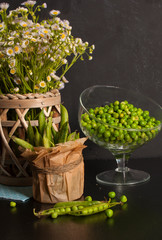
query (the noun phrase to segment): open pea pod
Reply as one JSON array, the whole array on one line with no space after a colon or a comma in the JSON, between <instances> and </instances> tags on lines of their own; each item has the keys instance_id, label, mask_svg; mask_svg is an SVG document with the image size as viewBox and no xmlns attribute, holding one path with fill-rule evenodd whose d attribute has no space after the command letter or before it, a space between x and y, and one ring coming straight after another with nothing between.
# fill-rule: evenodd
<instances>
[{"instance_id":1,"label":"open pea pod","mask_svg":"<svg viewBox=\"0 0 162 240\"><path fill-rule=\"evenodd\" d=\"M69 212L73 211L73 213L75 208L75 211L79 209L80 207L83 208L89 206L96 205L101 203L101 201L71 201L67 202L60 202L55 204L53 208L52 208L37 212L36 213L34 208L33 211L34 215L38 217L45 216L50 216L52 213L57 212L57 215L62 215L69 214Z\"/></svg>"},{"instance_id":2,"label":"open pea pod","mask_svg":"<svg viewBox=\"0 0 162 240\"><path fill-rule=\"evenodd\" d=\"M69 212L69 215L80 216L85 216L94 214L104 211L109 208L109 204L111 203L108 202L101 202L103 203L95 204L90 206L84 207L81 209L76 210L78 211L73 211Z\"/></svg>"}]
</instances>

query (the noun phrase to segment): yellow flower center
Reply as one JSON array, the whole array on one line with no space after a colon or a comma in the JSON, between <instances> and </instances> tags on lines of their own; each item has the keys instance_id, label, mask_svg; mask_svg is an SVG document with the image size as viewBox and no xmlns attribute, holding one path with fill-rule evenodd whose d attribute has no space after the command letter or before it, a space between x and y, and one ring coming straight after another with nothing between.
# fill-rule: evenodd
<instances>
[{"instance_id":1,"label":"yellow flower center","mask_svg":"<svg viewBox=\"0 0 162 240\"><path fill-rule=\"evenodd\" d=\"M11 69L10 72L11 74L15 74L15 69Z\"/></svg>"},{"instance_id":2,"label":"yellow flower center","mask_svg":"<svg viewBox=\"0 0 162 240\"><path fill-rule=\"evenodd\" d=\"M17 46L14 47L15 52L18 52L19 51L19 47Z\"/></svg>"},{"instance_id":3,"label":"yellow flower center","mask_svg":"<svg viewBox=\"0 0 162 240\"><path fill-rule=\"evenodd\" d=\"M11 49L9 49L8 52L9 55L13 54L13 50Z\"/></svg>"}]
</instances>

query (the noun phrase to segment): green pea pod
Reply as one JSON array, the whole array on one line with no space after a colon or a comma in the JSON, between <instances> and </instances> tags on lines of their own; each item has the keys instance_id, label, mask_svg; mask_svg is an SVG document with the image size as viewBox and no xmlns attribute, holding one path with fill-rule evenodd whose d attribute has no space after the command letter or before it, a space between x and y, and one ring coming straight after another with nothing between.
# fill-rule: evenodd
<instances>
[{"instance_id":1,"label":"green pea pod","mask_svg":"<svg viewBox=\"0 0 162 240\"><path fill-rule=\"evenodd\" d=\"M76 138L76 132L73 132L69 134L67 138L67 141L74 141Z\"/></svg>"},{"instance_id":2,"label":"green pea pod","mask_svg":"<svg viewBox=\"0 0 162 240\"><path fill-rule=\"evenodd\" d=\"M43 137L45 127L46 123L46 121L43 109L42 110L39 114L38 123L38 125L39 131L42 137Z\"/></svg>"},{"instance_id":3,"label":"green pea pod","mask_svg":"<svg viewBox=\"0 0 162 240\"><path fill-rule=\"evenodd\" d=\"M58 143L63 143L67 141L68 132L69 128L68 122L65 122L62 126L59 132L58 141Z\"/></svg>"},{"instance_id":4,"label":"green pea pod","mask_svg":"<svg viewBox=\"0 0 162 240\"><path fill-rule=\"evenodd\" d=\"M43 146L46 148L50 148L51 147L51 143L49 139L47 138L46 131L44 131L43 138Z\"/></svg>"},{"instance_id":5,"label":"green pea pod","mask_svg":"<svg viewBox=\"0 0 162 240\"><path fill-rule=\"evenodd\" d=\"M53 208L45 209L47 210L40 211L36 213L34 208L33 212L34 214L34 215L38 217L44 216L48 216L52 214L53 212L57 212L59 214L57 215L62 215L69 214L70 210L71 211L75 212L72 210L76 208L78 211L78 209L81 205L83 207L88 206L92 206L98 204L102 203L100 202L102 201L90 201L92 202L84 201L70 201L68 202L60 202L55 204ZM69 211L66 211L67 209L67 207ZM64 208L65 211L63 211Z\"/></svg>"},{"instance_id":6,"label":"green pea pod","mask_svg":"<svg viewBox=\"0 0 162 240\"><path fill-rule=\"evenodd\" d=\"M59 132L56 131L52 125L51 129L53 137L54 143L55 144L59 143L58 142L58 138Z\"/></svg>"},{"instance_id":7,"label":"green pea pod","mask_svg":"<svg viewBox=\"0 0 162 240\"><path fill-rule=\"evenodd\" d=\"M42 137L37 128L37 127L34 128L36 129L35 136L35 140L34 138L35 142L35 145L36 147L43 146L43 141Z\"/></svg>"},{"instance_id":8,"label":"green pea pod","mask_svg":"<svg viewBox=\"0 0 162 240\"><path fill-rule=\"evenodd\" d=\"M67 109L65 108L66 107L61 104L60 107L61 112L61 116L60 129L64 124L64 123L69 121L69 118Z\"/></svg>"},{"instance_id":9,"label":"green pea pod","mask_svg":"<svg viewBox=\"0 0 162 240\"><path fill-rule=\"evenodd\" d=\"M69 215L80 216L85 216L94 214L105 211L105 210L109 208L109 202L105 202L103 203L102 203L86 207L82 208L81 210L73 211L69 212Z\"/></svg>"},{"instance_id":10,"label":"green pea pod","mask_svg":"<svg viewBox=\"0 0 162 240\"><path fill-rule=\"evenodd\" d=\"M30 144L34 145L34 130L32 126L31 125L30 119L28 123L27 133L27 137L29 141Z\"/></svg>"},{"instance_id":11,"label":"green pea pod","mask_svg":"<svg viewBox=\"0 0 162 240\"><path fill-rule=\"evenodd\" d=\"M47 137L50 141L51 142L54 144L52 136L52 128L51 130L52 126L52 117L49 117L47 125L46 130Z\"/></svg>"},{"instance_id":12,"label":"green pea pod","mask_svg":"<svg viewBox=\"0 0 162 240\"><path fill-rule=\"evenodd\" d=\"M18 138L14 136L12 136L12 140L17 144L22 147L26 149L29 149L33 151L34 150L34 146L29 143L26 141L22 139Z\"/></svg>"}]
</instances>

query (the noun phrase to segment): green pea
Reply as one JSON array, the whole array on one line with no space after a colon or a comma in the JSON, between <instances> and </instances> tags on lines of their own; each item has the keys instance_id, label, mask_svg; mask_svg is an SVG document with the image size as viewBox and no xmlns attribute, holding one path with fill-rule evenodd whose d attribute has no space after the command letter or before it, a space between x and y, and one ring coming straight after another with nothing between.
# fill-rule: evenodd
<instances>
[{"instance_id":1,"label":"green pea","mask_svg":"<svg viewBox=\"0 0 162 240\"><path fill-rule=\"evenodd\" d=\"M88 211L87 209L83 209L82 212L83 215L87 215Z\"/></svg>"},{"instance_id":2,"label":"green pea","mask_svg":"<svg viewBox=\"0 0 162 240\"><path fill-rule=\"evenodd\" d=\"M127 202L127 197L124 195L123 194L120 198L120 201L123 203Z\"/></svg>"},{"instance_id":3,"label":"green pea","mask_svg":"<svg viewBox=\"0 0 162 240\"><path fill-rule=\"evenodd\" d=\"M76 206L72 206L72 211L77 211L78 209L78 207Z\"/></svg>"},{"instance_id":4,"label":"green pea","mask_svg":"<svg viewBox=\"0 0 162 240\"><path fill-rule=\"evenodd\" d=\"M98 132L100 133L104 133L105 131L105 126L101 125L100 127L99 125Z\"/></svg>"},{"instance_id":5,"label":"green pea","mask_svg":"<svg viewBox=\"0 0 162 240\"><path fill-rule=\"evenodd\" d=\"M84 200L87 201L92 201L92 197L90 196L86 196Z\"/></svg>"},{"instance_id":6,"label":"green pea","mask_svg":"<svg viewBox=\"0 0 162 240\"><path fill-rule=\"evenodd\" d=\"M78 206L79 211L80 210L84 208L83 206Z\"/></svg>"},{"instance_id":7,"label":"green pea","mask_svg":"<svg viewBox=\"0 0 162 240\"><path fill-rule=\"evenodd\" d=\"M12 201L10 203L10 207L16 207L16 202Z\"/></svg>"},{"instance_id":8,"label":"green pea","mask_svg":"<svg viewBox=\"0 0 162 240\"><path fill-rule=\"evenodd\" d=\"M65 210L66 213L69 213L71 210L70 206L69 208L68 206Z\"/></svg>"},{"instance_id":9,"label":"green pea","mask_svg":"<svg viewBox=\"0 0 162 240\"><path fill-rule=\"evenodd\" d=\"M61 213L65 213L65 208L61 208L60 211Z\"/></svg>"},{"instance_id":10,"label":"green pea","mask_svg":"<svg viewBox=\"0 0 162 240\"><path fill-rule=\"evenodd\" d=\"M55 218L54 219L58 217L58 216L57 212L55 212L51 214L51 218Z\"/></svg>"},{"instance_id":11,"label":"green pea","mask_svg":"<svg viewBox=\"0 0 162 240\"><path fill-rule=\"evenodd\" d=\"M93 212L97 212L98 211L98 207L94 206L96 207L93 207Z\"/></svg>"},{"instance_id":12,"label":"green pea","mask_svg":"<svg viewBox=\"0 0 162 240\"><path fill-rule=\"evenodd\" d=\"M93 213L93 209L91 208L89 208L88 211L89 214L92 214Z\"/></svg>"},{"instance_id":13,"label":"green pea","mask_svg":"<svg viewBox=\"0 0 162 240\"><path fill-rule=\"evenodd\" d=\"M112 209L107 209L105 212L107 217L110 218L112 217L114 213Z\"/></svg>"},{"instance_id":14,"label":"green pea","mask_svg":"<svg viewBox=\"0 0 162 240\"><path fill-rule=\"evenodd\" d=\"M114 191L112 191L108 193L108 196L111 198L115 198L116 194Z\"/></svg>"}]
</instances>

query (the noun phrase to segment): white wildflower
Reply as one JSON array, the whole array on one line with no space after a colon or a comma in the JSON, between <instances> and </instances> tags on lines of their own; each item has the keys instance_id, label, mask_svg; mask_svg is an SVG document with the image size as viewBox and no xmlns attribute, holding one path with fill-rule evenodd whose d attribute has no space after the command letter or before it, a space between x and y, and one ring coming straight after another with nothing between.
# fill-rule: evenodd
<instances>
[{"instance_id":1,"label":"white wildflower","mask_svg":"<svg viewBox=\"0 0 162 240\"><path fill-rule=\"evenodd\" d=\"M62 82L67 83L69 82L65 77L64 75L62 78Z\"/></svg>"},{"instance_id":2,"label":"white wildflower","mask_svg":"<svg viewBox=\"0 0 162 240\"><path fill-rule=\"evenodd\" d=\"M62 82L60 82L59 86L59 90L62 90L65 86L66 85Z\"/></svg>"},{"instance_id":3,"label":"white wildflower","mask_svg":"<svg viewBox=\"0 0 162 240\"><path fill-rule=\"evenodd\" d=\"M88 59L91 60L94 58L91 56L90 55Z\"/></svg>"},{"instance_id":4,"label":"white wildflower","mask_svg":"<svg viewBox=\"0 0 162 240\"><path fill-rule=\"evenodd\" d=\"M46 85L45 81L41 81L39 84L39 85L41 88L45 88L46 86Z\"/></svg>"},{"instance_id":5,"label":"white wildflower","mask_svg":"<svg viewBox=\"0 0 162 240\"><path fill-rule=\"evenodd\" d=\"M9 63L9 67L12 68L16 67L15 66L16 60L15 59L11 59Z\"/></svg>"},{"instance_id":6,"label":"white wildflower","mask_svg":"<svg viewBox=\"0 0 162 240\"><path fill-rule=\"evenodd\" d=\"M49 74L47 77L47 81L50 82L51 80L51 76Z\"/></svg>"},{"instance_id":7,"label":"white wildflower","mask_svg":"<svg viewBox=\"0 0 162 240\"><path fill-rule=\"evenodd\" d=\"M14 82L18 85L22 84L21 83L21 79L20 78L16 78L15 80L14 78Z\"/></svg>"},{"instance_id":8,"label":"white wildflower","mask_svg":"<svg viewBox=\"0 0 162 240\"><path fill-rule=\"evenodd\" d=\"M4 22L1 22L0 25L0 29L4 29L5 25Z\"/></svg>"},{"instance_id":9,"label":"white wildflower","mask_svg":"<svg viewBox=\"0 0 162 240\"><path fill-rule=\"evenodd\" d=\"M36 3L36 1L32 1L28 0L28 1L21 3L21 5L30 6L34 6Z\"/></svg>"},{"instance_id":10,"label":"white wildflower","mask_svg":"<svg viewBox=\"0 0 162 240\"><path fill-rule=\"evenodd\" d=\"M27 27L28 26L27 22L21 21L20 24L22 27Z\"/></svg>"},{"instance_id":11,"label":"white wildflower","mask_svg":"<svg viewBox=\"0 0 162 240\"><path fill-rule=\"evenodd\" d=\"M29 40L28 39L23 41L21 46L22 48L26 48L29 44Z\"/></svg>"},{"instance_id":12,"label":"white wildflower","mask_svg":"<svg viewBox=\"0 0 162 240\"><path fill-rule=\"evenodd\" d=\"M52 10L48 13L52 16L56 16L60 14L61 12L58 10Z\"/></svg>"},{"instance_id":13,"label":"white wildflower","mask_svg":"<svg viewBox=\"0 0 162 240\"><path fill-rule=\"evenodd\" d=\"M37 83L34 87L35 90L39 90L40 88L40 87Z\"/></svg>"},{"instance_id":14,"label":"white wildflower","mask_svg":"<svg viewBox=\"0 0 162 240\"><path fill-rule=\"evenodd\" d=\"M14 75L16 72L15 68L11 68L10 71L10 73Z\"/></svg>"},{"instance_id":15,"label":"white wildflower","mask_svg":"<svg viewBox=\"0 0 162 240\"><path fill-rule=\"evenodd\" d=\"M7 48L6 51L7 55L10 56L14 56L14 50L11 48Z\"/></svg>"},{"instance_id":16,"label":"white wildflower","mask_svg":"<svg viewBox=\"0 0 162 240\"><path fill-rule=\"evenodd\" d=\"M0 8L3 10L7 10L9 6L9 4L7 3L2 2L4 3L0 3Z\"/></svg>"},{"instance_id":17,"label":"white wildflower","mask_svg":"<svg viewBox=\"0 0 162 240\"><path fill-rule=\"evenodd\" d=\"M14 41L9 41L11 42L8 42L9 47L10 46L14 45Z\"/></svg>"},{"instance_id":18,"label":"white wildflower","mask_svg":"<svg viewBox=\"0 0 162 240\"><path fill-rule=\"evenodd\" d=\"M47 8L47 3L43 3L42 6L42 8Z\"/></svg>"},{"instance_id":19,"label":"white wildflower","mask_svg":"<svg viewBox=\"0 0 162 240\"><path fill-rule=\"evenodd\" d=\"M15 47L14 45L14 50L15 54L19 54L21 51L21 47L17 45Z\"/></svg>"},{"instance_id":20,"label":"white wildflower","mask_svg":"<svg viewBox=\"0 0 162 240\"><path fill-rule=\"evenodd\" d=\"M63 33L61 35L61 41L64 41L66 39L66 35L67 34Z\"/></svg>"},{"instance_id":21,"label":"white wildflower","mask_svg":"<svg viewBox=\"0 0 162 240\"><path fill-rule=\"evenodd\" d=\"M67 62L67 59L62 59L62 64L67 64L68 60Z\"/></svg>"},{"instance_id":22,"label":"white wildflower","mask_svg":"<svg viewBox=\"0 0 162 240\"><path fill-rule=\"evenodd\" d=\"M17 87L13 89L15 93L16 92L19 92L19 88Z\"/></svg>"}]
</instances>

